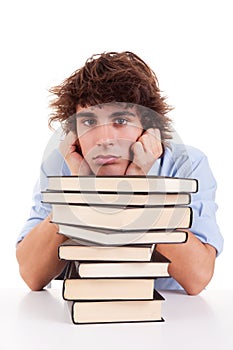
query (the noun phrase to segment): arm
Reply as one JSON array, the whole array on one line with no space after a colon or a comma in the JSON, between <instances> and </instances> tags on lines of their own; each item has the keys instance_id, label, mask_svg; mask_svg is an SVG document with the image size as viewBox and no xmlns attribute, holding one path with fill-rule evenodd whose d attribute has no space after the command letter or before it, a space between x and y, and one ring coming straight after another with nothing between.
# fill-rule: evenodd
<instances>
[{"instance_id":1,"label":"arm","mask_svg":"<svg viewBox=\"0 0 233 350\"><path fill-rule=\"evenodd\" d=\"M160 253L164 255L171 260L168 270L169 274L184 288L187 293L191 295L195 295L201 292L207 285L211 279L213 275L216 255L216 251L214 247L208 244L202 243L192 232L188 231L188 239L186 243L180 244L159 244L155 247Z\"/></svg>"},{"instance_id":2,"label":"arm","mask_svg":"<svg viewBox=\"0 0 233 350\"><path fill-rule=\"evenodd\" d=\"M16 255L18 261L20 274L28 286L33 290L40 290L44 287L54 278L62 272L65 267L66 262L58 260L58 246L68 238L57 233L58 228L56 224L50 223L50 218L49 216L42 221L29 231L22 241L17 244ZM86 174L89 172L89 168L81 155L77 153L75 145L76 141L75 135L70 132L60 145L60 151L69 166L70 170L72 174ZM38 199L35 207L40 206ZM41 219L42 215L38 214Z\"/></svg>"},{"instance_id":3,"label":"arm","mask_svg":"<svg viewBox=\"0 0 233 350\"><path fill-rule=\"evenodd\" d=\"M162 254L171 260L168 271L171 276L183 287L188 294L194 295L199 293L204 289L211 279L213 275L216 255L216 250L212 245L203 243L189 230L187 243L181 244L157 244L156 249ZM132 149L134 153L133 163L129 165L126 174L142 175L148 172L156 159L158 159L162 152L162 147L159 135L159 130L148 129L138 140ZM209 225L209 230L211 230L211 225ZM206 197L203 193L203 199Z\"/></svg>"},{"instance_id":4,"label":"arm","mask_svg":"<svg viewBox=\"0 0 233 350\"><path fill-rule=\"evenodd\" d=\"M23 279L29 287L31 289L35 291L40 290L44 287L55 277L60 274L65 267L66 262L62 261L58 259L58 246L68 238L64 236L57 234L57 225L50 223L50 218L48 217L33 228L17 246L16 255L19 265L19 270Z\"/></svg>"}]
</instances>

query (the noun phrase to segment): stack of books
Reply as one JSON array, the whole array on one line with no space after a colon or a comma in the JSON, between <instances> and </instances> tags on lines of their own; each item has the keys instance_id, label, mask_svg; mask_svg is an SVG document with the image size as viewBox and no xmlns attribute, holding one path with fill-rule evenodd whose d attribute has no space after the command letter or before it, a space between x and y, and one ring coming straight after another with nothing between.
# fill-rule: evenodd
<instances>
[{"instance_id":1,"label":"stack of books","mask_svg":"<svg viewBox=\"0 0 233 350\"><path fill-rule=\"evenodd\" d=\"M42 193L43 202L52 204L52 221L58 225L60 233L70 238L58 247L58 257L68 262L63 285L62 297L71 305L71 314L73 322L78 324L85 323L138 322L163 321L162 308L163 296L154 289L154 278L169 277L168 268L170 261L156 250L156 243L184 243L187 239L187 233L185 229L191 228L192 218L192 211L189 206L191 194L197 191L197 180L191 179L150 176L151 177L135 176L102 177L88 176L49 176L48 181L48 189Z\"/></svg>"}]
</instances>

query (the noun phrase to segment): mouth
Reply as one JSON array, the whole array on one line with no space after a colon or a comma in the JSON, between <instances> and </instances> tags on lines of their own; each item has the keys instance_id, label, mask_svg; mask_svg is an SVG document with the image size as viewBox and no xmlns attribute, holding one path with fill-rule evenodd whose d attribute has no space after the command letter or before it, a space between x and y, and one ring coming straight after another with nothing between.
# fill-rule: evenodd
<instances>
[{"instance_id":1,"label":"mouth","mask_svg":"<svg viewBox=\"0 0 233 350\"><path fill-rule=\"evenodd\" d=\"M119 160L120 156L108 155L99 155L95 157L94 156L93 160L95 164L100 165L106 165L113 164L117 162Z\"/></svg>"}]
</instances>

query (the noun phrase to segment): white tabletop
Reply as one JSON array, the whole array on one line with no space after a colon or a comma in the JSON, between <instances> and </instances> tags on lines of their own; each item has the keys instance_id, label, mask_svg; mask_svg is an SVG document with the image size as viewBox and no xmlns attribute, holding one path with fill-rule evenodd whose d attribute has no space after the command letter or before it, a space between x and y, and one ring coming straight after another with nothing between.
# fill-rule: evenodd
<instances>
[{"instance_id":1,"label":"white tabletop","mask_svg":"<svg viewBox=\"0 0 233 350\"><path fill-rule=\"evenodd\" d=\"M22 349L27 350L58 350L63 349L100 350L157 349L169 350L174 349L196 350L213 349L233 350L233 324L232 320L233 308L233 290L216 291L212 290L204 291L198 296L187 296L182 292L160 291L165 298L162 309L162 315L166 322L150 323L138 323L86 325L73 325L67 304L62 298L61 288L47 290L39 292L31 292L26 289L0 289L0 350Z\"/></svg>"}]
</instances>

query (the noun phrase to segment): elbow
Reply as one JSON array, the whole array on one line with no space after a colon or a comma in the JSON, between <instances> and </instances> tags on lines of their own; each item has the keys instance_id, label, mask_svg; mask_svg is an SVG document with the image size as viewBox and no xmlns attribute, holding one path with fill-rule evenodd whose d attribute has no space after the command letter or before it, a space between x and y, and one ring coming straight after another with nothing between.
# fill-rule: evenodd
<instances>
[{"instance_id":1,"label":"elbow","mask_svg":"<svg viewBox=\"0 0 233 350\"><path fill-rule=\"evenodd\" d=\"M39 280L37 273L29 266L21 261L20 251L16 250L16 256L19 266L19 273L21 277L29 288L33 291L40 291L49 283L43 283L45 282L40 279Z\"/></svg>"},{"instance_id":2,"label":"elbow","mask_svg":"<svg viewBox=\"0 0 233 350\"><path fill-rule=\"evenodd\" d=\"M200 260L196 265L194 264L190 267L188 278L185 279L185 282L183 286L188 295L194 296L200 294L207 286L213 277L215 265L216 253L215 249L211 246L210 245L206 245L206 249L207 253L204 260Z\"/></svg>"},{"instance_id":3,"label":"elbow","mask_svg":"<svg viewBox=\"0 0 233 350\"><path fill-rule=\"evenodd\" d=\"M195 285L196 286L189 286L185 289L186 293L190 296L196 296L202 292L205 287L204 287L200 285L199 286Z\"/></svg>"},{"instance_id":4,"label":"elbow","mask_svg":"<svg viewBox=\"0 0 233 350\"><path fill-rule=\"evenodd\" d=\"M47 284L48 283L43 283L37 276L37 275L27 271L28 270L22 267L19 267L19 272L21 277L29 288L32 290L30 291L41 291Z\"/></svg>"},{"instance_id":5,"label":"elbow","mask_svg":"<svg viewBox=\"0 0 233 350\"><path fill-rule=\"evenodd\" d=\"M31 291L40 291L47 285L41 282L37 277L30 275L26 273L20 269L20 274L22 278L27 285L29 287Z\"/></svg>"},{"instance_id":6,"label":"elbow","mask_svg":"<svg viewBox=\"0 0 233 350\"><path fill-rule=\"evenodd\" d=\"M201 274L200 272L192 275L192 277L189 282L184 288L187 294L191 296L195 296L199 294L204 290L211 280L213 275L213 270L211 269L207 271L201 271Z\"/></svg>"}]
</instances>

